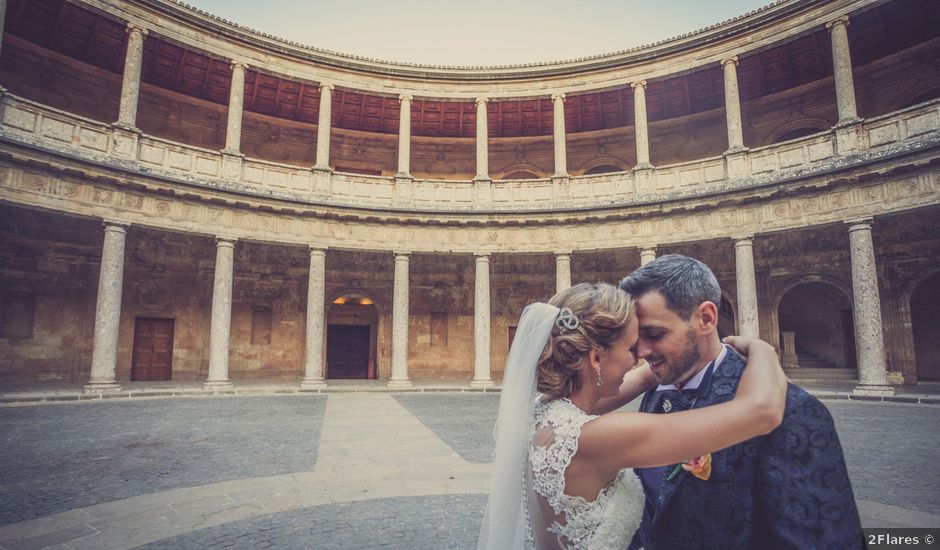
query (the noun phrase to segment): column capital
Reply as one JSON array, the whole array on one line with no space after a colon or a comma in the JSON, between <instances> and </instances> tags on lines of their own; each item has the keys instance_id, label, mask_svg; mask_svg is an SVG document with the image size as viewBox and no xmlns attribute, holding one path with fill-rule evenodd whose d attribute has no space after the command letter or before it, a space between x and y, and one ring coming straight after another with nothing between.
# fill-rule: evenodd
<instances>
[{"instance_id":1,"label":"column capital","mask_svg":"<svg viewBox=\"0 0 940 550\"><path fill-rule=\"evenodd\" d=\"M556 257L563 257L565 256L570 257L573 251L569 250L564 250L566 251L554 251L553 254Z\"/></svg>"},{"instance_id":2,"label":"column capital","mask_svg":"<svg viewBox=\"0 0 940 550\"><path fill-rule=\"evenodd\" d=\"M488 262L492 254L489 252L475 252L474 255L477 262L485 261Z\"/></svg>"},{"instance_id":3,"label":"column capital","mask_svg":"<svg viewBox=\"0 0 940 550\"><path fill-rule=\"evenodd\" d=\"M149 34L148 29L134 23L129 22L125 28L125 32L129 35L135 33L145 36Z\"/></svg>"},{"instance_id":4,"label":"column capital","mask_svg":"<svg viewBox=\"0 0 940 550\"><path fill-rule=\"evenodd\" d=\"M647 87L647 81L645 80L639 80L641 81L636 81L631 83L631 88L635 89L637 88L641 88L645 90Z\"/></svg>"},{"instance_id":5,"label":"column capital","mask_svg":"<svg viewBox=\"0 0 940 550\"><path fill-rule=\"evenodd\" d=\"M478 107L481 103L484 104L489 103L490 99L486 97L479 97L475 99L476 106L477 105Z\"/></svg>"},{"instance_id":6,"label":"column capital","mask_svg":"<svg viewBox=\"0 0 940 550\"><path fill-rule=\"evenodd\" d=\"M335 84L328 82L321 82L319 87L321 94L322 94L324 90L327 90L331 92L335 89Z\"/></svg>"},{"instance_id":7,"label":"column capital","mask_svg":"<svg viewBox=\"0 0 940 550\"><path fill-rule=\"evenodd\" d=\"M238 69L245 71L249 68L249 65L245 62L237 60L231 60L230 66L233 70Z\"/></svg>"},{"instance_id":8,"label":"column capital","mask_svg":"<svg viewBox=\"0 0 940 550\"><path fill-rule=\"evenodd\" d=\"M308 251L310 256L325 256L327 249L327 247L308 245Z\"/></svg>"},{"instance_id":9,"label":"column capital","mask_svg":"<svg viewBox=\"0 0 940 550\"><path fill-rule=\"evenodd\" d=\"M216 236L215 238L217 247L227 247L234 248L235 244L238 239L234 237L224 236Z\"/></svg>"},{"instance_id":10,"label":"column capital","mask_svg":"<svg viewBox=\"0 0 940 550\"><path fill-rule=\"evenodd\" d=\"M410 102L414 99L412 95L408 94L400 94L399 97L399 101L402 102L406 102L404 101Z\"/></svg>"},{"instance_id":11,"label":"column capital","mask_svg":"<svg viewBox=\"0 0 940 550\"><path fill-rule=\"evenodd\" d=\"M559 100L564 101L566 97L566 94L562 92L558 92L560 93L555 93L551 94L551 98L553 102Z\"/></svg>"},{"instance_id":12,"label":"column capital","mask_svg":"<svg viewBox=\"0 0 940 550\"><path fill-rule=\"evenodd\" d=\"M734 240L736 247L738 243L742 243L746 242L751 243L754 237L754 234L745 234L743 235L738 235L730 237Z\"/></svg>"},{"instance_id":13,"label":"column capital","mask_svg":"<svg viewBox=\"0 0 940 550\"><path fill-rule=\"evenodd\" d=\"M831 31L833 27L841 25L845 27L849 26L849 19L848 15L843 15L832 20L826 23L826 28Z\"/></svg>"},{"instance_id":14,"label":"column capital","mask_svg":"<svg viewBox=\"0 0 940 550\"><path fill-rule=\"evenodd\" d=\"M734 64L734 66L738 66L738 57L736 56L732 56L732 57L725 59L720 62L723 67L729 64Z\"/></svg>"},{"instance_id":15,"label":"column capital","mask_svg":"<svg viewBox=\"0 0 940 550\"><path fill-rule=\"evenodd\" d=\"M128 222L121 221L104 218L102 220L102 224L106 231L119 231L125 233L131 224Z\"/></svg>"},{"instance_id":16,"label":"column capital","mask_svg":"<svg viewBox=\"0 0 940 550\"><path fill-rule=\"evenodd\" d=\"M866 218L859 218L855 219L847 220L843 222L848 227L850 231L863 229L870 228L873 222L873 218L868 217Z\"/></svg>"},{"instance_id":17,"label":"column capital","mask_svg":"<svg viewBox=\"0 0 940 550\"><path fill-rule=\"evenodd\" d=\"M393 254L396 260L400 258L408 259L412 253L412 251L394 250Z\"/></svg>"}]
</instances>

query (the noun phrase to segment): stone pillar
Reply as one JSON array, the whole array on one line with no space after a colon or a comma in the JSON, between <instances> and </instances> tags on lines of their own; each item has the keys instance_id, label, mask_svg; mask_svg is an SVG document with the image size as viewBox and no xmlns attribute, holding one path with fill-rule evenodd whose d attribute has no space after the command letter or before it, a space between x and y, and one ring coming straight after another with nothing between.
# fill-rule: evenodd
<instances>
[{"instance_id":1,"label":"stone pillar","mask_svg":"<svg viewBox=\"0 0 940 550\"><path fill-rule=\"evenodd\" d=\"M871 230L872 219L868 218L847 222L849 234L854 307L853 308L856 337L859 385L852 392L861 395L893 395L893 389L888 385L877 274Z\"/></svg>"},{"instance_id":2,"label":"stone pillar","mask_svg":"<svg viewBox=\"0 0 940 550\"><path fill-rule=\"evenodd\" d=\"M4 28L5 17L7 4L7 0L0 0L0 45L2 45L2 40Z\"/></svg>"},{"instance_id":3,"label":"stone pillar","mask_svg":"<svg viewBox=\"0 0 940 550\"><path fill-rule=\"evenodd\" d=\"M567 177L566 138L564 104L565 94L562 93L552 94L553 108L554 163L555 168L554 177Z\"/></svg>"},{"instance_id":4,"label":"stone pillar","mask_svg":"<svg viewBox=\"0 0 940 550\"><path fill-rule=\"evenodd\" d=\"M722 61L724 76L726 119L728 137L729 153L738 152L744 150L743 131L739 92L736 68L738 64L738 58L735 56Z\"/></svg>"},{"instance_id":5,"label":"stone pillar","mask_svg":"<svg viewBox=\"0 0 940 550\"><path fill-rule=\"evenodd\" d=\"M795 332L791 331L782 331L782 355L781 360L783 368L790 369L798 368L798 358L795 347Z\"/></svg>"},{"instance_id":6,"label":"stone pillar","mask_svg":"<svg viewBox=\"0 0 940 550\"><path fill-rule=\"evenodd\" d=\"M479 180L490 180L488 165L488 129L487 108L488 98L476 98L476 175L474 179Z\"/></svg>"},{"instance_id":7,"label":"stone pillar","mask_svg":"<svg viewBox=\"0 0 940 550\"><path fill-rule=\"evenodd\" d=\"M300 389L320 389L326 387L324 372L324 335L325 313L325 257L326 253L324 249L309 247L309 261L307 295L306 318L304 377L301 382Z\"/></svg>"},{"instance_id":8,"label":"stone pillar","mask_svg":"<svg viewBox=\"0 0 940 550\"><path fill-rule=\"evenodd\" d=\"M392 371L388 386L392 388L410 387L412 384L408 376L409 285L409 252L395 252L394 261L394 283L392 333Z\"/></svg>"},{"instance_id":9,"label":"stone pillar","mask_svg":"<svg viewBox=\"0 0 940 550\"><path fill-rule=\"evenodd\" d=\"M752 236L735 238L736 281L738 308L738 331L740 335L759 339L759 322L756 278L754 265Z\"/></svg>"},{"instance_id":10,"label":"stone pillar","mask_svg":"<svg viewBox=\"0 0 940 550\"><path fill-rule=\"evenodd\" d=\"M128 42L125 59L118 120L116 124L127 129L136 129L136 121L138 108L144 38L149 31L130 22L125 29L128 34Z\"/></svg>"},{"instance_id":11,"label":"stone pillar","mask_svg":"<svg viewBox=\"0 0 940 550\"><path fill-rule=\"evenodd\" d=\"M122 301L125 240L128 224L108 220L104 220L104 239L101 260L95 319L93 349L90 380L84 387L84 393L95 393L115 391L120 388L116 381L116 368L117 348Z\"/></svg>"},{"instance_id":12,"label":"stone pillar","mask_svg":"<svg viewBox=\"0 0 940 550\"><path fill-rule=\"evenodd\" d=\"M491 377L490 365L490 256L487 252L475 255L475 300L474 311L475 315L474 322L475 343L474 348L474 375L471 381L471 387L493 387L494 383Z\"/></svg>"},{"instance_id":13,"label":"stone pillar","mask_svg":"<svg viewBox=\"0 0 940 550\"><path fill-rule=\"evenodd\" d=\"M209 365L208 377L203 386L204 389L223 389L233 387L228 377L228 365L230 342L234 258L234 250L236 239L231 238L217 237L213 293L210 326Z\"/></svg>"},{"instance_id":14,"label":"stone pillar","mask_svg":"<svg viewBox=\"0 0 940 550\"><path fill-rule=\"evenodd\" d=\"M398 154L398 172L395 177L410 177L410 154L411 132L411 108L412 96L408 95L399 95L400 105L399 143Z\"/></svg>"},{"instance_id":15,"label":"stone pillar","mask_svg":"<svg viewBox=\"0 0 940 550\"><path fill-rule=\"evenodd\" d=\"M556 293L571 287L570 253L555 253L556 269Z\"/></svg>"},{"instance_id":16,"label":"stone pillar","mask_svg":"<svg viewBox=\"0 0 940 550\"><path fill-rule=\"evenodd\" d=\"M640 265L642 266L652 261L656 258L656 246L651 246L640 249Z\"/></svg>"},{"instance_id":17,"label":"stone pillar","mask_svg":"<svg viewBox=\"0 0 940 550\"><path fill-rule=\"evenodd\" d=\"M637 162L634 169L640 169L651 168L649 148L648 122L646 100L646 90L647 82L643 80L631 84L634 91L634 110L635 122L636 158Z\"/></svg>"},{"instance_id":18,"label":"stone pillar","mask_svg":"<svg viewBox=\"0 0 940 550\"><path fill-rule=\"evenodd\" d=\"M235 155L241 155L240 148L244 95L244 91L245 73L248 67L247 64L237 61L231 63L232 71L232 75L229 99L225 149L223 149L223 153Z\"/></svg>"},{"instance_id":19,"label":"stone pillar","mask_svg":"<svg viewBox=\"0 0 940 550\"><path fill-rule=\"evenodd\" d=\"M335 85L327 83L321 83L320 88L320 100L318 117L316 161L314 169L320 171L331 171L330 160L331 116L332 94Z\"/></svg>"},{"instance_id":20,"label":"stone pillar","mask_svg":"<svg viewBox=\"0 0 940 550\"><path fill-rule=\"evenodd\" d=\"M852 66L847 31L849 20L847 16L842 16L826 24L830 32L834 74L839 120L837 124L846 124L854 122L858 119Z\"/></svg>"}]
</instances>

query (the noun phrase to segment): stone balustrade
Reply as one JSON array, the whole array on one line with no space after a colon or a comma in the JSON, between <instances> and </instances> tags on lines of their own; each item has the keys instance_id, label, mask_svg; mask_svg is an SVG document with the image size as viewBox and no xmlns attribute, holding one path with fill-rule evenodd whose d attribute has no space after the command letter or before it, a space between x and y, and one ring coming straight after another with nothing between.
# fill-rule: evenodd
<instances>
[{"instance_id":1,"label":"stone balustrade","mask_svg":"<svg viewBox=\"0 0 940 550\"><path fill-rule=\"evenodd\" d=\"M864 163L866 159L913 151L940 143L940 100L935 100L857 123L857 149L840 155L837 129L749 150L734 156L712 157L635 172L522 180L471 181L400 178L314 171L311 167L294 166L251 158L243 158L133 132L58 110L8 93L3 97L0 137L8 141L97 163L217 190L316 205L383 210L458 213L482 211L512 212L563 211L605 206L654 204L735 191L809 176ZM740 164L732 171L732 162Z\"/></svg>"}]
</instances>

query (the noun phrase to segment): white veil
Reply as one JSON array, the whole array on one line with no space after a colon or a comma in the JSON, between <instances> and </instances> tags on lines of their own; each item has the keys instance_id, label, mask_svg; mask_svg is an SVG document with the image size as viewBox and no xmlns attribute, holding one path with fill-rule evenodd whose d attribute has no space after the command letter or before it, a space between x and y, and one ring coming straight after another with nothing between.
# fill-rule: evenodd
<instances>
[{"instance_id":1,"label":"white veil","mask_svg":"<svg viewBox=\"0 0 940 550\"><path fill-rule=\"evenodd\" d=\"M499 414L495 430L495 450L490 482L490 493L478 541L478 550L522 549L526 539L525 493L524 484L528 446L532 433L533 413L536 394L536 364L549 338L559 312L557 307L543 303L535 303L525 307L508 357L501 392Z\"/></svg>"}]
</instances>

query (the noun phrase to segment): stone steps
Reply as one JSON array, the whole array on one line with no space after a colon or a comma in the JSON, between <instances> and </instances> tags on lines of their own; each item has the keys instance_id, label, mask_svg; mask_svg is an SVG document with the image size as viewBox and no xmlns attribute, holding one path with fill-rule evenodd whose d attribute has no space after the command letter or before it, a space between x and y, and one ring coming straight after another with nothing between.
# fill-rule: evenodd
<instances>
[{"instance_id":1,"label":"stone steps","mask_svg":"<svg viewBox=\"0 0 940 550\"><path fill-rule=\"evenodd\" d=\"M857 381L857 369L831 368L802 368L802 362L800 368L783 369L787 376L793 380L826 380Z\"/></svg>"}]
</instances>

